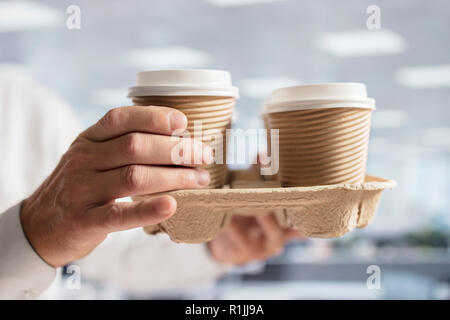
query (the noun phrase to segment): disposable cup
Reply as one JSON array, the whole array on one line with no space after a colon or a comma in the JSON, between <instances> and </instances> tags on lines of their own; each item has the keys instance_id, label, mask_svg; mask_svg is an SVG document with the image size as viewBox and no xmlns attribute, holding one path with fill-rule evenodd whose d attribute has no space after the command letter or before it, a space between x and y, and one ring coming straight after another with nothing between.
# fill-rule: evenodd
<instances>
[{"instance_id":1,"label":"disposable cup","mask_svg":"<svg viewBox=\"0 0 450 320\"><path fill-rule=\"evenodd\" d=\"M279 139L277 143L271 145L271 156L278 155L279 167L278 178L284 186L303 186L326 185L341 183L359 183L364 181L370 129L371 114L375 107L375 101L367 97L365 85L357 83L330 83L304 86L298 86L278 89L273 92L269 101L266 105L264 115L267 128L279 130Z\"/></svg>"},{"instance_id":2,"label":"disposable cup","mask_svg":"<svg viewBox=\"0 0 450 320\"><path fill-rule=\"evenodd\" d=\"M230 72L218 70L196 70L167 70L142 72L138 74L136 86L129 89L129 96L135 105L150 106L163 106L175 108L183 112L188 119L187 130L189 136L210 145L214 152L215 163L209 165L201 166L210 173L210 181L209 188L220 188L227 182L228 174L226 162L226 129L230 128L234 111L235 101L239 96L237 88L232 86Z\"/></svg>"}]
</instances>

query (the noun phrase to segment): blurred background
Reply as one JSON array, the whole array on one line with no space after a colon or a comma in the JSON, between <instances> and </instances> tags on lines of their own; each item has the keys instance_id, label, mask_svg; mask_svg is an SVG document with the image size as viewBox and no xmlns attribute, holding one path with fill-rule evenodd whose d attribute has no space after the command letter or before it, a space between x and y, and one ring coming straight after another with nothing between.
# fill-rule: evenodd
<instances>
[{"instance_id":1,"label":"blurred background","mask_svg":"<svg viewBox=\"0 0 450 320\"><path fill-rule=\"evenodd\" d=\"M375 221L365 229L357 230L339 239L315 239L291 244L283 255L268 262L235 269L215 286L179 292L152 293L138 298L228 298L301 299L308 298L331 299L450 299L450 2L443 0L430 1L422 0L345 0L277 0L109 0L87 1L45 0L41 1L0 1L0 63L19 65L35 75L39 81L56 91L71 104L86 126L92 124L111 107L131 103L126 97L128 87L134 84L136 72L145 70L171 68L212 68L230 70L234 84L240 88L235 128L262 128L260 112L263 99L275 88L295 84L341 81L362 82L367 84L369 95L377 100L369 151L368 173L396 180L399 185L396 189L385 191ZM94 283L87 283L82 292L72 293L73 297L137 297L116 288L104 288ZM81 10L81 29L71 30L66 27L67 7L77 5ZM366 285L370 264L381 268L381 286L379 290L369 290ZM380 8L381 30L370 30L365 23L371 14L366 11L371 4Z\"/></svg>"}]
</instances>

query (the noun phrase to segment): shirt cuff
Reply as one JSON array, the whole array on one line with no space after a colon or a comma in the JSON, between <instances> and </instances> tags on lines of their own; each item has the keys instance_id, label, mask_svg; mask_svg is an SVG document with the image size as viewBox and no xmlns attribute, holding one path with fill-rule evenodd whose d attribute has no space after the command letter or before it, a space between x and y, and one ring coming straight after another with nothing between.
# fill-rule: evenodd
<instances>
[{"instance_id":1,"label":"shirt cuff","mask_svg":"<svg viewBox=\"0 0 450 320\"><path fill-rule=\"evenodd\" d=\"M46 263L40 257L31 246L26 237L23 231L20 219L20 212L21 202L0 215L0 299L35 299L47 288L51 285L56 276L56 269Z\"/></svg>"}]
</instances>

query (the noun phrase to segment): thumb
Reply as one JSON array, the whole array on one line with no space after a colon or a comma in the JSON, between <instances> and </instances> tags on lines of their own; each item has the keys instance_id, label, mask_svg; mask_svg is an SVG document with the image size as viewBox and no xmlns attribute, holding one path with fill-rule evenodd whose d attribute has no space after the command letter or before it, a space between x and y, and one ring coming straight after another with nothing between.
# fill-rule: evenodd
<instances>
[{"instance_id":1,"label":"thumb","mask_svg":"<svg viewBox=\"0 0 450 320\"><path fill-rule=\"evenodd\" d=\"M176 200L171 196L166 195L162 196L135 202L116 202L94 208L88 211L86 217L86 224L90 227L97 228L107 233L125 230L140 227L157 224L169 218L175 213L177 205Z\"/></svg>"}]
</instances>

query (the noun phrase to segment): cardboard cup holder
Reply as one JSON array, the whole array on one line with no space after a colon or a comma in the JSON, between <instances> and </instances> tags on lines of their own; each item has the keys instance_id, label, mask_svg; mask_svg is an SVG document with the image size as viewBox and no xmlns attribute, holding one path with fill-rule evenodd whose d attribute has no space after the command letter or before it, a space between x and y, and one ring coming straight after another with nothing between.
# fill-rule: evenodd
<instances>
[{"instance_id":1,"label":"cardboard cup holder","mask_svg":"<svg viewBox=\"0 0 450 320\"><path fill-rule=\"evenodd\" d=\"M364 182L351 184L347 183L306 187L281 187L280 182L272 180L264 181L256 168L243 171L231 171L229 175L230 183L219 189L178 190L166 193L176 198L178 204L176 213L170 218L157 225L143 228L147 233L152 234L165 231L174 242L191 243L200 243L209 241L215 238L221 229L227 225L233 215L256 215L265 213L269 210L273 210L281 227L294 228L307 237L320 238L332 238L339 237L356 228L365 228L374 218L383 190L396 187L396 181L366 175ZM147 198L152 196L142 196L133 198L137 200Z\"/></svg>"}]
</instances>

